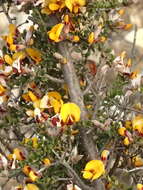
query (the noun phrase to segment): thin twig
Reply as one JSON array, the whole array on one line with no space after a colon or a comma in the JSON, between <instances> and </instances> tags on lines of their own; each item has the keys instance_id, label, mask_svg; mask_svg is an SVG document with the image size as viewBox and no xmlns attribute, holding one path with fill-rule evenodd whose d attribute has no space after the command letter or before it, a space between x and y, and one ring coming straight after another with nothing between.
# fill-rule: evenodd
<instances>
[{"instance_id":1,"label":"thin twig","mask_svg":"<svg viewBox=\"0 0 143 190\"><path fill-rule=\"evenodd\" d=\"M131 54L131 58L134 58L135 56L135 49L136 41L137 29L137 25L135 25L134 35L133 46L132 44Z\"/></svg>"},{"instance_id":2,"label":"thin twig","mask_svg":"<svg viewBox=\"0 0 143 190\"><path fill-rule=\"evenodd\" d=\"M50 80L57 83L64 83L64 80L54 77L48 74L47 74L43 77L46 77Z\"/></svg>"},{"instance_id":3,"label":"thin twig","mask_svg":"<svg viewBox=\"0 0 143 190\"><path fill-rule=\"evenodd\" d=\"M139 167L129 170L128 171L129 173L134 172L139 170L143 170L143 167Z\"/></svg>"}]
</instances>

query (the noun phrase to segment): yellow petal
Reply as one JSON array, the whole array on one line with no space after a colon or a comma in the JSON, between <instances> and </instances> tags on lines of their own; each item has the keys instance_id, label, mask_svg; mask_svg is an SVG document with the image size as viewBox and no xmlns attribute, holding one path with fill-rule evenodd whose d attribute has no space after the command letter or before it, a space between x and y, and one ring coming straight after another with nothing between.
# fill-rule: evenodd
<instances>
[{"instance_id":1,"label":"yellow petal","mask_svg":"<svg viewBox=\"0 0 143 190\"><path fill-rule=\"evenodd\" d=\"M78 13L79 9L79 6L74 6L73 9L73 11L75 14Z\"/></svg>"},{"instance_id":2,"label":"yellow petal","mask_svg":"<svg viewBox=\"0 0 143 190\"><path fill-rule=\"evenodd\" d=\"M75 42L79 42L80 39L79 36L75 35L74 37L73 35L73 41Z\"/></svg>"},{"instance_id":3,"label":"yellow petal","mask_svg":"<svg viewBox=\"0 0 143 190\"><path fill-rule=\"evenodd\" d=\"M105 167L102 161L100 160L92 160L88 162L85 167L84 171L90 171L93 175L92 180L94 180L98 178L105 173Z\"/></svg>"},{"instance_id":4,"label":"yellow petal","mask_svg":"<svg viewBox=\"0 0 143 190\"><path fill-rule=\"evenodd\" d=\"M57 100L53 98L50 98L50 103L51 105L54 109L54 111L56 114L60 112L61 104L62 102Z\"/></svg>"},{"instance_id":5,"label":"yellow petal","mask_svg":"<svg viewBox=\"0 0 143 190\"><path fill-rule=\"evenodd\" d=\"M17 52L12 55L12 59L14 60L18 59L18 58L22 60L23 59L27 56L26 55L24 51L21 51Z\"/></svg>"},{"instance_id":6,"label":"yellow petal","mask_svg":"<svg viewBox=\"0 0 143 190\"><path fill-rule=\"evenodd\" d=\"M143 184L137 184L137 190L143 190Z\"/></svg>"},{"instance_id":7,"label":"yellow petal","mask_svg":"<svg viewBox=\"0 0 143 190\"><path fill-rule=\"evenodd\" d=\"M28 176L31 170L32 170L30 166L26 165L22 168L22 172L27 176Z\"/></svg>"},{"instance_id":8,"label":"yellow petal","mask_svg":"<svg viewBox=\"0 0 143 190\"><path fill-rule=\"evenodd\" d=\"M135 167L139 167L143 166L143 158L140 157L140 156L136 156L132 158L132 161Z\"/></svg>"},{"instance_id":9,"label":"yellow petal","mask_svg":"<svg viewBox=\"0 0 143 190\"><path fill-rule=\"evenodd\" d=\"M0 83L0 96L3 95L3 94L6 90Z\"/></svg>"},{"instance_id":10,"label":"yellow petal","mask_svg":"<svg viewBox=\"0 0 143 190\"><path fill-rule=\"evenodd\" d=\"M88 43L91 44L93 43L95 39L94 34L94 32L91 32L88 37Z\"/></svg>"},{"instance_id":11,"label":"yellow petal","mask_svg":"<svg viewBox=\"0 0 143 190\"><path fill-rule=\"evenodd\" d=\"M43 163L47 166L51 165L51 161L47 158L44 158Z\"/></svg>"},{"instance_id":12,"label":"yellow petal","mask_svg":"<svg viewBox=\"0 0 143 190\"><path fill-rule=\"evenodd\" d=\"M36 108L40 108L41 99L40 101L40 99L33 102L33 107Z\"/></svg>"},{"instance_id":13,"label":"yellow petal","mask_svg":"<svg viewBox=\"0 0 143 190\"><path fill-rule=\"evenodd\" d=\"M132 142L130 142L128 137L125 137L123 141L124 145L127 146L131 143Z\"/></svg>"},{"instance_id":14,"label":"yellow petal","mask_svg":"<svg viewBox=\"0 0 143 190\"><path fill-rule=\"evenodd\" d=\"M124 127L120 127L118 130L119 135L124 136L126 135L126 128Z\"/></svg>"},{"instance_id":15,"label":"yellow petal","mask_svg":"<svg viewBox=\"0 0 143 190\"><path fill-rule=\"evenodd\" d=\"M26 48L26 51L27 53L31 58L32 59L35 61L37 62L35 63L39 63L41 60L41 54L39 50L32 48Z\"/></svg>"},{"instance_id":16,"label":"yellow petal","mask_svg":"<svg viewBox=\"0 0 143 190\"><path fill-rule=\"evenodd\" d=\"M69 15L65 15L64 17L64 21L66 24L69 23L70 17L69 19Z\"/></svg>"},{"instance_id":17,"label":"yellow petal","mask_svg":"<svg viewBox=\"0 0 143 190\"><path fill-rule=\"evenodd\" d=\"M58 92L54 91L50 91L52 92L48 92L48 96L51 97L52 97L58 100L61 100L61 96Z\"/></svg>"},{"instance_id":18,"label":"yellow petal","mask_svg":"<svg viewBox=\"0 0 143 190\"><path fill-rule=\"evenodd\" d=\"M27 184L26 186L26 190L39 190L39 188L34 184Z\"/></svg>"},{"instance_id":19,"label":"yellow petal","mask_svg":"<svg viewBox=\"0 0 143 190\"><path fill-rule=\"evenodd\" d=\"M86 0L75 0L78 5L83 6L86 4Z\"/></svg>"},{"instance_id":20,"label":"yellow petal","mask_svg":"<svg viewBox=\"0 0 143 190\"><path fill-rule=\"evenodd\" d=\"M65 4L66 6L70 11L71 13L73 9L73 5L71 0L65 0Z\"/></svg>"},{"instance_id":21,"label":"yellow petal","mask_svg":"<svg viewBox=\"0 0 143 190\"><path fill-rule=\"evenodd\" d=\"M50 39L56 42L59 42L60 40L60 35L64 26L64 24L62 23L58 23L60 24L57 24L54 26L53 27L48 33Z\"/></svg>"},{"instance_id":22,"label":"yellow petal","mask_svg":"<svg viewBox=\"0 0 143 190\"><path fill-rule=\"evenodd\" d=\"M90 171L83 171L83 178L86 179L92 179L93 175Z\"/></svg>"},{"instance_id":23,"label":"yellow petal","mask_svg":"<svg viewBox=\"0 0 143 190\"><path fill-rule=\"evenodd\" d=\"M23 154L20 149L16 148L13 150L13 153L16 157L17 160L24 160L25 158Z\"/></svg>"},{"instance_id":24,"label":"yellow petal","mask_svg":"<svg viewBox=\"0 0 143 190\"><path fill-rule=\"evenodd\" d=\"M6 38L6 42L10 45L13 44L13 36L12 35L8 35Z\"/></svg>"},{"instance_id":25,"label":"yellow petal","mask_svg":"<svg viewBox=\"0 0 143 190\"><path fill-rule=\"evenodd\" d=\"M134 130L140 130L142 128L143 124L143 117L141 115L137 115L139 116L134 117L132 121L132 126Z\"/></svg>"},{"instance_id":26,"label":"yellow petal","mask_svg":"<svg viewBox=\"0 0 143 190\"><path fill-rule=\"evenodd\" d=\"M11 44L9 48L11 51L16 51L17 46L15 44Z\"/></svg>"},{"instance_id":27,"label":"yellow petal","mask_svg":"<svg viewBox=\"0 0 143 190\"><path fill-rule=\"evenodd\" d=\"M9 33L13 35L15 35L16 30L16 26L13 24L9 24Z\"/></svg>"},{"instance_id":28,"label":"yellow petal","mask_svg":"<svg viewBox=\"0 0 143 190\"><path fill-rule=\"evenodd\" d=\"M55 3L51 3L49 4L49 8L51 11L55 11L59 9L61 7L57 4Z\"/></svg>"},{"instance_id":29,"label":"yellow petal","mask_svg":"<svg viewBox=\"0 0 143 190\"><path fill-rule=\"evenodd\" d=\"M13 62L12 58L8 55L6 54L4 57L5 62L10 65L14 64L13 63Z\"/></svg>"},{"instance_id":30,"label":"yellow petal","mask_svg":"<svg viewBox=\"0 0 143 190\"><path fill-rule=\"evenodd\" d=\"M32 169L29 173L29 177L34 183L39 177L36 172L35 173Z\"/></svg>"},{"instance_id":31,"label":"yellow petal","mask_svg":"<svg viewBox=\"0 0 143 190\"><path fill-rule=\"evenodd\" d=\"M52 13L52 11L48 8L43 8L41 11L42 14L47 14L48 15Z\"/></svg>"},{"instance_id":32,"label":"yellow petal","mask_svg":"<svg viewBox=\"0 0 143 190\"><path fill-rule=\"evenodd\" d=\"M28 94L30 98L32 101L33 102L37 101L38 99L34 94L32 91L28 91Z\"/></svg>"},{"instance_id":33,"label":"yellow petal","mask_svg":"<svg viewBox=\"0 0 143 190\"><path fill-rule=\"evenodd\" d=\"M80 119L80 114L81 112L79 107L74 103L66 103L62 105L60 115L61 113L61 120L62 118L63 122L66 122L69 116L72 116L75 122L79 121Z\"/></svg>"},{"instance_id":34,"label":"yellow petal","mask_svg":"<svg viewBox=\"0 0 143 190\"><path fill-rule=\"evenodd\" d=\"M38 138L37 137L33 137L32 139L33 145L32 143L33 148L37 148L38 146Z\"/></svg>"},{"instance_id":35,"label":"yellow petal","mask_svg":"<svg viewBox=\"0 0 143 190\"><path fill-rule=\"evenodd\" d=\"M105 159L106 161L110 153L109 150L103 150L101 154L101 158L104 162Z\"/></svg>"}]
</instances>

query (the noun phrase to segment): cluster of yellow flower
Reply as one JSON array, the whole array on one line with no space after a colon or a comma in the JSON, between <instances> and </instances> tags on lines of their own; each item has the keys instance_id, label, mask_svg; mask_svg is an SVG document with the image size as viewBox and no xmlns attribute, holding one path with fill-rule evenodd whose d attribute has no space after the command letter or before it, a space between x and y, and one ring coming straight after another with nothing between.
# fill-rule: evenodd
<instances>
[{"instance_id":1,"label":"cluster of yellow flower","mask_svg":"<svg viewBox=\"0 0 143 190\"><path fill-rule=\"evenodd\" d=\"M2 77L0 84L0 98L1 104L2 104L8 101L10 92L9 93L8 88L7 81L14 75L23 75L27 74L31 72L32 65L35 65L32 63L37 63L41 62L42 58L41 59L42 55L40 51L36 49L31 47L31 46L33 43L33 41L31 37L26 39L25 42L22 38L21 40L21 35L19 31L15 25L14 24L10 24L9 27L9 32L7 35L3 36L1 36L2 40L4 40L6 49L7 48L7 53L1 56L0 59L0 73ZM30 29L26 32L29 33L30 31L30 34L33 30L31 26ZM32 36L32 34L30 35L27 36Z\"/></svg>"},{"instance_id":2,"label":"cluster of yellow flower","mask_svg":"<svg viewBox=\"0 0 143 190\"><path fill-rule=\"evenodd\" d=\"M119 127L118 131L119 135L123 136L124 137L125 137L123 142L125 146L126 145L127 146L133 142L133 138L137 135L138 136L143 136L143 117L142 115L138 115L136 116L131 120L129 120L125 121L124 126L120 127Z\"/></svg>"},{"instance_id":3,"label":"cluster of yellow flower","mask_svg":"<svg viewBox=\"0 0 143 190\"><path fill-rule=\"evenodd\" d=\"M33 117L39 122L43 122L47 120L48 118L52 123L52 124L56 125L58 124L63 126L63 125L67 124L67 125L75 123L73 122L78 122L80 119L80 108L74 103L68 102L70 103L63 103L62 97L61 96L58 92L54 91L49 92L46 94L41 98L40 98L33 93L35 92L29 91L27 93L23 94L22 98L23 97L25 101L30 102L33 104L34 110L28 109L26 112L26 113L29 117ZM55 115L50 118L50 112L51 112L57 115ZM46 112L49 111L49 114Z\"/></svg>"},{"instance_id":4,"label":"cluster of yellow flower","mask_svg":"<svg viewBox=\"0 0 143 190\"><path fill-rule=\"evenodd\" d=\"M37 180L41 178L41 173L32 168L28 165L25 165L22 169L22 171L25 175L27 178L27 182L28 182L26 186L24 187L21 185L15 188L17 189L24 190L22 189L31 190L39 190L39 188L34 184L32 183L34 182L38 181ZM11 168L13 168L13 169L17 167L17 161L21 161L26 159L26 157L23 152L19 148L15 148L13 151L13 153L8 155L7 158L8 158L10 162ZM48 158L44 158L41 162L45 167L49 167L51 164L51 160ZM38 138L36 137L34 137L31 139L33 142L33 147L36 148L37 148L38 143L37 142ZM29 141L30 141L30 139L25 139L26 143Z\"/></svg>"},{"instance_id":5,"label":"cluster of yellow flower","mask_svg":"<svg viewBox=\"0 0 143 190\"><path fill-rule=\"evenodd\" d=\"M85 5L86 3L86 1L84 0L44 0L44 3L42 5L43 8L42 8L41 12L46 14L50 14L56 12L56 11L60 11L64 8L67 8L71 11L69 12L78 13L80 7Z\"/></svg>"}]
</instances>

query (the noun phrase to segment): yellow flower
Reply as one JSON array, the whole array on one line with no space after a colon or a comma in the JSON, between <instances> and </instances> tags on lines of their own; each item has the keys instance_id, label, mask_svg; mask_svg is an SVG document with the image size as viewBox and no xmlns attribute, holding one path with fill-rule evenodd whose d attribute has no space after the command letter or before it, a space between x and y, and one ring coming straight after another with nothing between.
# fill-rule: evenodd
<instances>
[{"instance_id":1,"label":"yellow flower","mask_svg":"<svg viewBox=\"0 0 143 190\"><path fill-rule=\"evenodd\" d=\"M50 91L52 92L48 92L49 102L50 104L53 108L55 113L59 113L62 105L63 103L62 98L61 100L61 96L58 92L54 91Z\"/></svg>"},{"instance_id":2,"label":"yellow flower","mask_svg":"<svg viewBox=\"0 0 143 190\"><path fill-rule=\"evenodd\" d=\"M62 97L61 96L58 92L54 91L50 91L52 92L48 92L48 97L52 97L58 100L61 100Z\"/></svg>"},{"instance_id":3,"label":"yellow flower","mask_svg":"<svg viewBox=\"0 0 143 190\"><path fill-rule=\"evenodd\" d=\"M143 190L143 184L137 184L137 190Z\"/></svg>"},{"instance_id":4,"label":"yellow flower","mask_svg":"<svg viewBox=\"0 0 143 190\"><path fill-rule=\"evenodd\" d=\"M12 65L13 64L13 60L10 56L6 54L5 56L4 54L4 59L7 64Z\"/></svg>"},{"instance_id":5,"label":"yellow flower","mask_svg":"<svg viewBox=\"0 0 143 190\"><path fill-rule=\"evenodd\" d=\"M94 180L98 178L105 173L105 168L103 162L100 160L92 160L88 162L85 167L83 173L83 178L88 179Z\"/></svg>"},{"instance_id":6,"label":"yellow flower","mask_svg":"<svg viewBox=\"0 0 143 190\"><path fill-rule=\"evenodd\" d=\"M126 136L126 128L124 127L120 127L118 130L119 135L124 136Z\"/></svg>"},{"instance_id":7,"label":"yellow flower","mask_svg":"<svg viewBox=\"0 0 143 190\"><path fill-rule=\"evenodd\" d=\"M32 102L34 102L38 101L38 99L34 94L32 91L28 91L28 95L30 98Z\"/></svg>"},{"instance_id":8,"label":"yellow flower","mask_svg":"<svg viewBox=\"0 0 143 190\"><path fill-rule=\"evenodd\" d=\"M120 9L118 12L119 15L123 15L125 13L125 9Z\"/></svg>"},{"instance_id":9,"label":"yellow flower","mask_svg":"<svg viewBox=\"0 0 143 190\"><path fill-rule=\"evenodd\" d=\"M142 159L139 155L134 157L133 156L132 161L135 167L139 167L143 166L143 157Z\"/></svg>"},{"instance_id":10,"label":"yellow flower","mask_svg":"<svg viewBox=\"0 0 143 190\"><path fill-rule=\"evenodd\" d=\"M28 190L39 190L39 188L34 184L29 184L31 183L27 184L25 188L23 189Z\"/></svg>"},{"instance_id":11,"label":"yellow flower","mask_svg":"<svg viewBox=\"0 0 143 190\"><path fill-rule=\"evenodd\" d=\"M79 107L74 103L66 103L62 105L60 113L61 117L61 119L62 119L64 123L68 123L71 119L72 122L76 122L80 120L80 116L81 112Z\"/></svg>"},{"instance_id":12,"label":"yellow flower","mask_svg":"<svg viewBox=\"0 0 143 190\"><path fill-rule=\"evenodd\" d=\"M64 24L62 23L58 23L60 24L57 24L54 26L53 27L48 33L49 38L54 41L57 42L58 42L62 39L60 39L60 35L64 26Z\"/></svg>"},{"instance_id":13,"label":"yellow flower","mask_svg":"<svg viewBox=\"0 0 143 190\"><path fill-rule=\"evenodd\" d=\"M13 150L13 155L15 155L16 159L21 161L22 160L26 159L25 158L23 154L20 149L16 148Z\"/></svg>"},{"instance_id":14,"label":"yellow flower","mask_svg":"<svg viewBox=\"0 0 143 190\"><path fill-rule=\"evenodd\" d=\"M42 56L40 51L36 49L32 48L26 48L26 52L30 57L30 58L36 62L37 63L38 63L42 60L41 57Z\"/></svg>"},{"instance_id":15,"label":"yellow flower","mask_svg":"<svg viewBox=\"0 0 143 190\"><path fill-rule=\"evenodd\" d=\"M39 178L38 174L32 170L28 173L30 174L28 175L30 179L34 182Z\"/></svg>"},{"instance_id":16,"label":"yellow flower","mask_svg":"<svg viewBox=\"0 0 143 190\"><path fill-rule=\"evenodd\" d=\"M41 13L45 14L49 14L48 15L55 12L55 11L59 11L63 8L65 7L65 3L64 0L47 0L49 1L45 0L43 4L42 3L43 9L42 7Z\"/></svg>"},{"instance_id":17,"label":"yellow flower","mask_svg":"<svg viewBox=\"0 0 143 190\"><path fill-rule=\"evenodd\" d=\"M143 134L143 116L139 115L137 117L136 115L132 121L132 124L133 130L137 130L140 134Z\"/></svg>"},{"instance_id":18,"label":"yellow flower","mask_svg":"<svg viewBox=\"0 0 143 190\"><path fill-rule=\"evenodd\" d=\"M22 51L18 51L20 52L15 52L12 56L12 57L8 55L9 54L4 55L4 59L7 64L12 65L14 61L18 59L21 60L25 58L26 56L26 54Z\"/></svg>"},{"instance_id":19,"label":"yellow flower","mask_svg":"<svg viewBox=\"0 0 143 190\"><path fill-rule=\"evenodd\" d=\"M124 30L128 30L132 28L133 25L131 24L127 24L124 26Z\"/></svg>"},{"instance_id":20,"label":"yellow flower","mask_svg":"<svg viewBox=\"0 0 143 190\"><path fill-rule=\"evenodd\" d=\"M94 32L91 32L88 37L88 43L91 44L95 41Z\"/></svg>"},{"instance_id":21,"label":"yellow flower","mask_svg":"<svg viewBox=\"0 0 143 190\"><path fill-rule=\"evenodd\" d=\"M78 37L80 36L74 35L72 41L75 42L79 42L80 38Z\"/></svg>"},{"instance_id":22,"label":"yellow flower","mask_svg":"<svg viewBox=\"0 0 143 190\"><path fill-rule=\"evenodd\" d=\"M79 9L80 7L85 5L86 3L86 1L84 0L65 0L65 4L66 6L70 11L71 12L78 13L79 11Z\"/></svg>"},{"instance_id":23,"label":"yellow flower","mask_svg":"<svg viewBox=\"0 0 143 190\"><path fill-rule=\"evenodd\" d=\"M64 17L64 21L67 25L70 21L70 19L69 15L66 14Z\"/></svg>"},{"instance_id":24,"label":"yellow flower","mask_svg":"<svg viewBox=\"0 0 143 190\"><path fill-rule=\"evenodd\" d=\"M16 49L16 45L12 43L14 43L14 38L16 33L16 29L17 30L15 25L14 24L10 24L9 27L9 31L8 35L4 36L1 37L6 41L6 42L8 46L11 51L15 51Z\"/></svg>"},{"instance_id":25,"label":"yellow flower","mask_svg":"<svg viewBox=\"0 0 143 190\"><path fill-rule=\"evenodd\" d=\"M47 158L44 158L43 161L44 165L49 166L51 165L51 161Z\"/></svg>"},{"instance_id":26,"label":"yellow flower","mask_svg":"<svg viewBox=\"0 0 143 190\"><path fill-rule=\"evenodd\" d=\"M103 161L107 160L108 157L110 153L108 150L103 150L101 154L101 158Z\"/></svg>"},{"instance_id":27,"label":"yellow flower","mask_svg":"<svg viewBox=\"0 0 143 190\"><path fill-rule=\"evenodd\" d=\"M33 137L32 140L33 145L32 143L33 148L37 148L38 146L38 138L37 137Z\"/></svg>"},{"instance_id":28,"label":"yellow flower","mask_svg":"<svg viewBox=\"0 0 143 190\"><path fill-rule=\"evenodd\" d=\"M124 145L127 146L131 143L128 137L125 137L123 141Z\"/></svg>"},{"instance_id":29,"label":"yellow flower","mask_svg":"<svg viewBox=\"0 0 143 190\"><path fill-rule=\"evenodd\" d=\"M132 129L132 121L130 120L126 120L124 123L124 127L128 129Z\"/></svg>"},{"instance_id":30,"label":"yellow flower","mask_svg":"<svg viewBox=\"0 0 143 190\"><path fill-rule=\"evenodd\" d=\"M26 165L22 168L22 172L27 176L28 176L31 170L32 170L30 166Z\"/></svg>"},{"instance_id":31,"label":"yellow flower","mask_svg":"<svg viewBox=\"0 0 143 190\"><path fill-rule=\"evenodd\" d=\"M4 94L6 90L0 83L0 96Z\"/></svg>"}]
</instances>

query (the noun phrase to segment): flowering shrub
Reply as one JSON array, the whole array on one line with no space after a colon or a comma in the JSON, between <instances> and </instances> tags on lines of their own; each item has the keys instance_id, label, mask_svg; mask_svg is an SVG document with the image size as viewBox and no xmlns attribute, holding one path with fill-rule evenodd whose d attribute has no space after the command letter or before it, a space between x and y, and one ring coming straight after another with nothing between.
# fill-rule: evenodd
<instances>
[{"instance_id":1,"label":"flowering shrub","mask_svg":"<svg viewBox=\"0 0 143 190\"><path fill-rule=\"evenodd\" d=\"M1 185L3 189L10 178L17 178L17 186L13 186L12 189L23 190L42 190L46 189L85 190L134 189L143 190L141 171L143 166L142 149L143 124L142 91L142 78L141 71L133 70L132 63L132 59L127 55L125 51L116 56L109 46L110 32L127 31L132 27L132 24L125 23L122 17L125 11L122 7L128 5L128 0L95 0L97 1L87 0L14 0L2 4L3 11L9 21L9 32L5 35L1 35L0 37L4 44L1 49L0 66L0 130L1 134L0 139L2 146L0 154L0 168L3 174L8 180ZM21 4L21 10L30 14L29 19L34 23L22 32L19 28L9 16L9 6Z\"/></svg>"}]
</instances>

